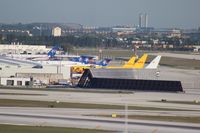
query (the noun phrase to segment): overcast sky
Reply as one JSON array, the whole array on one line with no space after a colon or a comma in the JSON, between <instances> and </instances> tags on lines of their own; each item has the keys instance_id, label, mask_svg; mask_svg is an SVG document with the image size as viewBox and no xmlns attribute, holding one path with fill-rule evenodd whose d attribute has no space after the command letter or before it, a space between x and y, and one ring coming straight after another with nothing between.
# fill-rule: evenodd
<instances>
[{"instance_id":1,"label":"overcast sky","mask_svg":"<svg viewBox=\"0 0 200 133\"><path fill-rule=\"evenodd\" d=\"M175 27L182 28L196 28L200 27L200 0L0 0L0 23L16 23L20 22L24 23L37 22L54 22L73 23L77 23L89 26L103 26L124 25L128 25L132 26L134 25L138 25L138 17L139 13L148 13L149 17L149 26L158 27L156 28L166 27L171 28Z\"/></svg>"}]
</instances>

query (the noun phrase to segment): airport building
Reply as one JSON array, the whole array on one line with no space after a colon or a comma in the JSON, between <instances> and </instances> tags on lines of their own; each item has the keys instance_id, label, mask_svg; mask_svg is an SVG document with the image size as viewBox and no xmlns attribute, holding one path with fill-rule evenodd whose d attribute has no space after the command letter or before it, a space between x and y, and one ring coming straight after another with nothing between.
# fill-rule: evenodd
<instances>
[{"instance_id":1,"label":"airport building","mask_svg":"<svg viewBox=\"0 0 200 133\"><path fill-rule=\"evenodd\" d=\"M1 77L0 80L0 85L9 86L30 86L31 84L31 78L26 78L12 77Z\"/></svg>"},{"instance_id":2,"label":"airport building","mask_svg":"<svg viewBox=\"0 0 200 133\"><path fill-rule=\"evenodd\" d=\"M42 84L51 84L56 83L60 80L63 79L69 81L70 79L70 70L71 68L67 66L62 66L50 65L46 65L42 67L44 68L32 68L32 66L24 66L18 67L20 66L4 65L5 66L0 65L0 73L1 77L9 77L24 78L28 78L32 77L34 81L41 81Z\"/></svg>"},{"instance_id":3,"label":"airport building","mask_svg":"<svg viewBox=\"0 0 200 133\"><path fill-rule=\"evenodd\" d=\"M49 55L45 54L34 54L38 52L43 52L47 53L52 49L45 47L47 46L33 45L18 45L13 44L9 45L0 45L0 50L2 55L0 55L0 75L3 79L1 80L3 80L1 85L6 85L7 83L6 77L7 78L13 77L12 85L17 87L17 83L15 83L15 79L14 78L18 79L27 78L33 78L33 86L35 82L37 83L46 85L51 84L57 83L62 80L63 81L69 81L71 77L71 72L70 74L72 62L63 60L64 61L50 60L49 59ZM29 54L20 54L20 53L25 51ZM34 60L34 59L38 59L39 60ZM74 63L72 64L76 64L78 63ZM9 84L11 84L10 82L9 80ZM22 83L23 87L24 83Z\"/></svg>"},{"instance_id":4,"label":"airport building","mask_svg":"<svg viewBox=\"0 0 200 133\"><path fill-rule=\"evenodd\" d=\"M181 86L181 81L177 80L168 79L160 79L159 76L160 76L158 71L156 69L109 69L87 69L83 74L80 80L79 79L78 87L85 88L105 89L124 90L135 90L144 91L142 90L149 91L159 91L172 92L183 91L182 84Z\"/></svg>"},{"instance_id":5,"label":"airport building","mask_svg":"<svg viewBox=\"0 0 200 133\"><path fill-rule=\"evenodd\" d=\"M4 54L30 54L28 55L33 54L38 54L38 53L42 54L46 53L45 54L51 49L49 48L44 45L26 45L18 44L12 43L14 44L0 44L0 51L1 55Z\"/></svg>"}]
</instances>

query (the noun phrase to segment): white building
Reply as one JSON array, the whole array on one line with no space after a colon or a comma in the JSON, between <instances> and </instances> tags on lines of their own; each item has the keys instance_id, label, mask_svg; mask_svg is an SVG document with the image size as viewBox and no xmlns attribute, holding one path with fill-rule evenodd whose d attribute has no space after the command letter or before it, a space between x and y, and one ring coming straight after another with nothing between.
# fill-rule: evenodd
<instances>
[{"instance_id":1,"label":"white building","mask_svg":"<svg viewBox=\"0 0 200 133\"><path fill-rule=\"evenodd\" d=\"M13 43L15 44L0 44L0 53L3 54L20 54L24 53L29 54L44 53L46 53L51 49L49 48L48 48L44 45L27 45L17 44Z\"/></svg>"},{"instance_id":2,"label":"white building","mask_svg":"<svg viewBox=\"0 0 200 133\"><path fill-rule=\"evenodd\" d=\"M27 86L31 85L31 78L25 78L11 77L6 78L8 77L1 77L0 80L0 85L9 86Z\"/></svg>"},{"instance_id":3,"label":"white building","mask_svg":"<svg viewBox=\"0 0 200 133\"><path fill-rule=\"evenodd\" d=\"M61 33L62 31L60 27L56 27L52 29L52 36L57 37L61 36Z\"/></svg>"},{"instance_id":4,"label":"white building","mask_svg":"<svg viewBox=\"0 0 200 133\"><path fill-rule=\"evenodd\" d=\"M200 52L200 45L193 45L194 49L193 51L196 52Z\"/></svg>"},{"instance_id":5,"label":"white building","mask_svg":"<svg viewBox=\"0 0 200 133\"><path fill-rule=\"evenodd\" d=\"M114 33L119 32L127 32L131 33L137 30L135 29L137 28L131 27L115 27L113 28L112 29L112 30Z\"/></svg>"},{"instance_id":6,"label":"white building","mask_svg":"<svg viewBox=\"0 0 200 133\"><path fill-rule=\"evenodd\" d=\"M34 80L41 80L42 82L43 83L48 84L55 81L56 82L60 79L70 80L70 74L71 66L67 66L61 65L62 66L50 65L46 65L42 67L44 68L33 68L30 66L20 66L22 67L14 66L5 66L0 64L0 77L17 77L26 78L33 77Z\"/></svg>"}]
</instances>

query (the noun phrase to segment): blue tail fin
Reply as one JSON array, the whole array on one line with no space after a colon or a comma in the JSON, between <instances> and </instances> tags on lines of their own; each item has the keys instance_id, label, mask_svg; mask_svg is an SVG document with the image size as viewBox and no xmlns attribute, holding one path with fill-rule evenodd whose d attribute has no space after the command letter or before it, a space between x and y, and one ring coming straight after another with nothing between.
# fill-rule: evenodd
<instances>
[{"instance_id":1,"label":"blue tail fin","mask_svg":"<svg viewBox=\"0 0 200 133\"><path fill-rule=\"evenodd\" d=\"M79 57L75 57L70 59L71 61L78 62L85 64L95 64L94 57L95 56L86 55L82 55Z\"/></svg>"},{"instance_id":2,"label":"blue tail fin","mask_svg":"<svg viewBox=\"0 0 200 133\"><path fill-rule=\"evenodd\" d=\"M47 53L48 57L54 57L56 55L56 51L59 50L59 47L55 46Z\"/></svg>"},{"instance_id":3,"label":"blue tail fin","mask_svg":"<svg viewBox=\"0 0 200 133\"><path fill-rule=\"evenodd\" d=\"M96 63L96 65L103 66L107 66L112 59L105 58L104 60L103 58L103 60Z\"/></svg>"},{"instance_id":4,"label":"blue tail fin","mask_svg":"<svg viewBox=\"0 0 200 133\"><path fill-rule=\"evenodd\" d=\"M74 57L69 59L71 60L69 61L77 62L81 62L82 64L83 60L82 57Z\"/></svg>"}]
</instances>

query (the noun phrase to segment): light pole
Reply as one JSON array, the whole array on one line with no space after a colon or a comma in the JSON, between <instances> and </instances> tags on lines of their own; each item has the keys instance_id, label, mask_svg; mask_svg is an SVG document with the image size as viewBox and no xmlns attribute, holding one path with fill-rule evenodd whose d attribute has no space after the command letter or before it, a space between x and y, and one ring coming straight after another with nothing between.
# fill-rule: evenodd
<instances>
[{"instance_id":1,"label":"light pole","mask_svg":"<svg viewBox=\"0 0 200 133\"><path fill-rule=\"evenodd\" d=\"M128 133L128 103L125 103L125 129L124 133Z\"/></svg>"},{"instance_id":2,"label":"light pole","mask_svg":"<svg viewBox=\"0 0 200 133\"><path fill-rule=\"evenodd\" d=\"M102 55L103 57L102 52L103 52L102 49L99 49L99 55L100 53L99 57L100 55L100 60L103 58Z\"/></svg>"}]
</instances>

